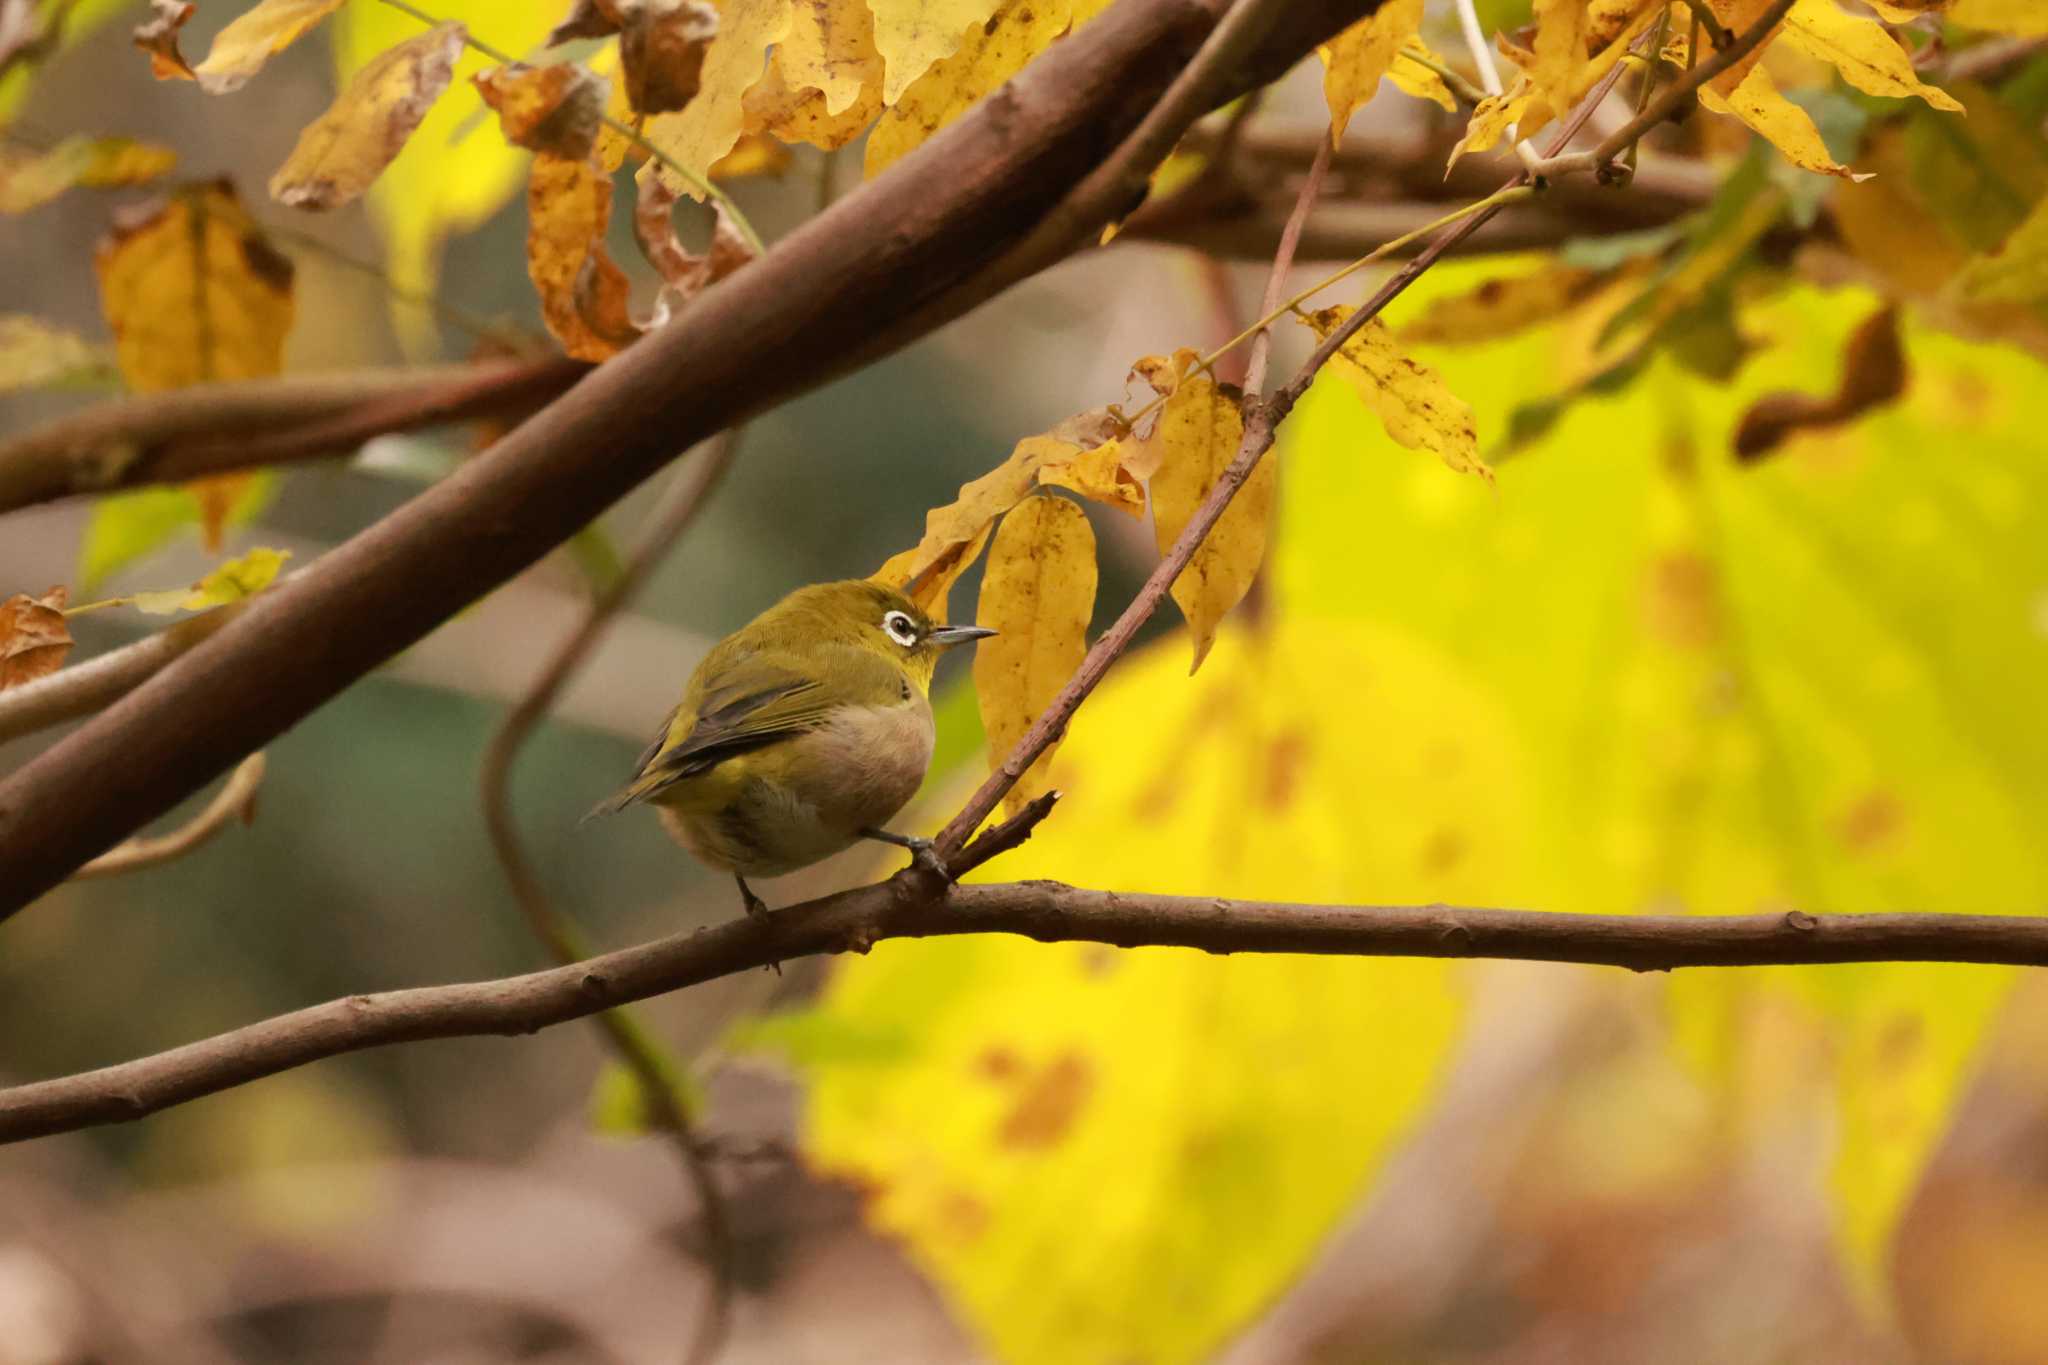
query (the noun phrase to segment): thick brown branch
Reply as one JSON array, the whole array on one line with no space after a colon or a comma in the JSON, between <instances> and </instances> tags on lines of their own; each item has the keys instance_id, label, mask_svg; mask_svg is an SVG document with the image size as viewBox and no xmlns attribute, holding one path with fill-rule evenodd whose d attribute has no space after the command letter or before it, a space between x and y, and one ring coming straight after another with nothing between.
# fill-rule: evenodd
<instances>
[{"instance_id":1,"label":"thick brown branch","mask_svg":"<svg viewBox=\"0 0 2048 1365\"><path fill-rule=\"evenodd\" d=\"M1208 951L1523 960L1615 966L1634 970L1891 961L2048 965L2048 917L1909 914L1815 916L1800 912L1722 917L1588 915L1434 906L1321 906L1105 892L1044 881L960 886L935 896L909 870L894 879L776 912L765 921L743 919L541 972L498 980L408 989L334 1000L136 1061L0 1091L0 1143L131 1119L324 1058L391 1044L445 1037L524 1034L636 1000L801 956L865 950L882 940L978 933L1015 934L1045 942L1093 942L1126 948L1172 946Z\"/></svg>"},{"instance_id":2,"label":"thick brown branch","mask_svg":"<svg viewBox=\"0 0 2048 1365\"><path fill-rule=\"evenodd\" d=\"M272 592L220 632L0 784L0 915L12 912L480 596L526 567L691 443L837 374L849 364L900 346L986 299L997 285L976 282L1134 130L1217 25L1223 0L1120 0L954 124L698 299L668 327L629 348L472 462ZM1377 7L1376 0L1294 0L1217 96L1224 99L1280 73L1320 41Z\"/></svg>"},{"instance_id":3,"label":"thick brown branch","mask_svg":"<svg viewBox=\"0 0 2048 1365\"><path fill-rule=\"evenodd\" d=\"M347 453L372 436L491 415L519 414L562 393L591 367L582 362L554 356L441 367L363 371L206 385L112 400L63 417L0 444L0 513L51 500L152 483L175 482L265 464Z\"/></svg>"}]
</instances>

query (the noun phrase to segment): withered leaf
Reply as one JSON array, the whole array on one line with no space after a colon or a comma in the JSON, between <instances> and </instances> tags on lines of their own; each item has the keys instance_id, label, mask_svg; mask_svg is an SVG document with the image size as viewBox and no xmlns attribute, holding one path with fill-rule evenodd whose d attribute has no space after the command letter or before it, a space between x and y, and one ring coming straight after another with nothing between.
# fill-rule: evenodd
<instances>
[{"instance_id":1,"label":"withered leaf","mask_svg":"<svg viewBox=\"0 0 2048 1365\"><path fill-rule=\"evenodd\" d=\"M628 315L629 283L602 245L611 212L612 187L609 175L588 160L565 158L542 153L534 158L529 183L528 265L549 330L573 358L600 361L611 357L640 334Z\"/></svg>"},{"instance_id":2,"label":"withered leaf","mask_svg":"<svg viewBox=\"0 0 2048 1365\"><path fill-rule=\"evenodd\" d=\"M651 115L681 111L700 89L706 53L719 30L719 12L703 0L614 0L620 21L619 40L628 101L638 114Z\"/></svg>"},{"instance_id":3,"label":"withered leaf","mask_svg":"<svg viewBox=\"0 0 2048 1365\"><path fill-rule=\"evenodd\" d=\"M708 252L700 256L685 249L675 233L673 208L680 196L654 170L650 162L636 176L637 195L634 222L635 237L645 257L664 280L663 307L673 309L754 259L754 251L731 221L722 203L716 206L716 224Z\"/></svg>"},{"instance_id":4,"label":"withered leaf","mask_svg":"<svg viewBox=\"0 0 2048 1365\"><path fill-rule=\"evenodd\" d=\"M1789 392L1770 393L1757 400L1743 415L1732 437L1733 452L1746 463L1761 460L1798 432L1838 426L1903 396L1909 375L1899 333L1896 307L1887 306L1868 318L1851 333L1844 344L1842 377L1834 395L1820 396Z\"/></svg>"},{"instance_id":5,"label":"withered leaf","mask_svg":"<svg viewBox=\"0 0 2048 1365\"><path fill-rule=\"evenodd\" d=\"M613 0L574 0L570 13L547 35L543 45L551 47L576 39L605 37L619 32L620 22Z\"/></svg>"},{"instance_id":6,"label":"withered leaf","mask_svg":"<svg viewBox=\"0 0 2048 1365\"><path fill-rule=\"evenodd\" d=\"M582 160L590 156L600 127L605 98L604 84L581 67L566 63L537 67L515 63L482 71L472 78L483 99L498 115L503 135L514 145L568 159Z\"/></svg>"},{"instance_id":7,"label":"withered leaf","mask_svg":"<svg viewBox=\"0 0 2048 1365\"><path fill-rule=\"evenodd\" d=\"M1086 636L1097 588L1095 540L1081 506L1058 496L1030 496L1001 520L990 551L974 620L999 632L976 647L973 673L992 766L1000 764L1078 668L1086 652ZM1005 810L1014 811L1047 790L1053 747L1048 747L1005 798Z\"/></svg>"},{"instance_id":8,"label":"withered leaf","mask_svg":"<svg viewBox=\"0 0 2048 1365\"><path fill-rule=\"evenodd\" d=\"M181 52L178 43L179 32L195 13L196 6L183 0L151 0L152 17L136 27L132 35L134 45L149 55L152 73L157 80L197 78Z\"/></svg>"},{"instance_id":9,"label":"withered leaf","mask_svg":"<svg viewBox=\"0 0 2048 1365\"><path fill-rule=\"evenodd\" d=\"M270 57L285 49L315 25L341 7L345 0L265 0L238 16L218 33L205 59L190 71L208 93L225 94L240 88L266 64Z\"/></svg>"},{"instance_id":10,"label":"withered leaf","mask_svg":"<svg viewBox=\"0 0 2048 1365\"><path fill-rule=\"evenodd\" d=\"M447 22L394 47L365 65L327 111L304 129L291 155L269 183L271 196L290 206L316 210L332 209L361 195L399 152L452 79L454 64L464 45L466 30L461 23Z\"/></svg>"},{"instance_id":11,"label":"withered leaf","mask_svg":"<svg viewBox=\"0 0 2048 1365\"><path fill-rule=\"evenodd\" d=\"M0 690L11 688L55 672L61 666L73 643L62 609L67 596L64 587L53 587L37 599L18 593L0 602Z\"/></svg>"}]
</instances>

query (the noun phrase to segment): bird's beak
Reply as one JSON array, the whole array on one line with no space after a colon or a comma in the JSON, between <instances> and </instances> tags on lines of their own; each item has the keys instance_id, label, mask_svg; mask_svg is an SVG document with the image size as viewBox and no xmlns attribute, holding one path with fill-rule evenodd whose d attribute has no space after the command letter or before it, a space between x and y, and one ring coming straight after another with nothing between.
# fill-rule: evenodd
<instances>
[{"instance_id":1,"label":"bird's beak","mask_svg":"<svg viewBox=\"0 0 2048 1365\"><path fill-rule=\"evenodd\" d=\"M941 648L945 648L972 640L994 636L998 633L995 629L971 625L957 625L934 628L927 637L929 642Z\"/></svg>"}]
</instances>

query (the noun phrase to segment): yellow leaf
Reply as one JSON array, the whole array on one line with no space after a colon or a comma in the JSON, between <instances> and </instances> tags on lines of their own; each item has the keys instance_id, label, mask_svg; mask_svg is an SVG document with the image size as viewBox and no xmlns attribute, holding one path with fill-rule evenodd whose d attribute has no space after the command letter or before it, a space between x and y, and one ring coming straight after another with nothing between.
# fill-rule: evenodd
<instances>
[{"instance_id":1,"label":"yellow leaf","mask_svg":"<svg viewBox=\"0 0 2048 1365\"><path fill-rule=\"evenodd\" d=\"M332 106L303 130L292 153L270 182L271 196L292 207L322 210L333 208L359 197L395 158L452 79L456 59L463 49L466 30L460 23L447 22L389 50L358 71Z\"/></svg>"},{"instance_id":2,"label":"yellow leaf","mask_svg":"<svg viewBox=\"0 0 2048 1365\"><path fill-rule=\"evenodd\" d=\"M1435 103L1449 113L1455 113L1458 107L1457 99L1437 71L1409 55L1417 51L1441 65L1446 64L1417 37L1411 40L1406 50L1399 54L1387 72L1387 79L1405 94Z\"/></svg>"},{"instance_id":3,"label":"yellow leaf","mask_svg":"<svg viewBox=\"0 0 2048 1365\"><path fill-rule=\"evenodd\" d=\"M264 66L269 58L289 46L315 25L341 7L345 0L264 0L235 18L217 34L206 58L192 70L197 80L209 93L224 94L240 88Z\"/></svg>"},{"instance_id":4,"label":"yellow leaf","mask_svg":"<svg viewBox=\"0 0 2048 1365\"><path fill-rule=\"evenodd\" d=\"M1831 64L1849 84L1869 94L1892 97L1918 97L1934 108L1959 113L1964 107L1944 90L1921 83L1906 52L1879 22L1850 15L1834 0L1797 0L1786 21L1783 41L1817 59Z\"/></svg>"},{"instance_id":5,"label":"yellow leaf","mask_svg":"<svg viewBox=\"0 0 2048 1365\"><path fill-rule=\"evenodd\" d=\"M936 63L956 54L965 32L986 22L996 12L1000 0L872 0L876 45L886 65L883 103L894 106L908 87Z\"/></svg>"},{"instance_id":6,"label":"yellow leaf","mask_svg":"<svg viewBox=\"0 0 2048 1365\"><path fill-rule=\"evenodd\" d=\"M1467 152L1487 150L1496 144L1512 124L1523 139L1577 105L1622 57L1663 8L1662 0L1618 0L1582 16L1577 12L1583 0L1545 0L1542 8L1551 37L1538 30L1538 50L1530 55L1528 68L1499 95L1483 100L1470 117L1466 131L1449 158L1454 163ZM1588 58L1585 49L1588 42L1603 44Z\"/></svg>"},{"instance_id":7,"label":"yellow leaf","mask_svg":"<svg viewBox=\"0 0 2048 1365\"><path fill-rule=\"evenodd\" d=\"M1409 448L1433 453L1453 470L1479 475L1491 483L1494 475L1478 454L1473 410L1453 393L1438 373L1399 352L1382 320L1374 317L1333 356L1329 364L1354 388L1393 440ZM1339 307L1317 311L1308 321L1319 337L1327 339L1354 310Z\"/></svg>"},{"instance_id":8,"label":"yellow leaf","mask_svg":"<svg viewBox=\"0 0 2048 1365\"><path fill-rule=\"evenodd\" d=\"M1204 375L1183 372L1172 384L1151 440L1162 454L1150 484L1157 547L1163 556L1170 550L1238 454L1244 433L1240 400ZM1172 586L1171 594L1189 623L1193 639L1191 673L1199 668L1213 645L1221 620L1246 594L1263 560L1272 517L1277 461L1270 452L1257 463Z\"/></svg>"},{"instance_id":9,"label":"yellow leaf","mask_svg":"<svg viewBox=\"0 0 2048 1365\"><path fill-rule=\"evenodd\" d=\"M112 354L107 349L27 314L0 314L0 392L60 386L73 383L109 382L115 377Z\"/></svg>"},{"instance_id":10,"label":"yellow leaf","mask_svg":"<svg viewBox=\"0 0 2048 1365\"><path fill-rule=\"evenodd\" d=\"M1949 18L1959 25L1980 30L2005 33L2023 37L2048 36L2048 9L2036 0L1956 0L1953 8L1948 11Z\"/></svg>"},{"instance_id":11,"label":"yellow leaf","mask_svg":"<svg viewBox=\"0 0 2048 1365\"><path fill-rule=\"evenodd\" d=\"M1353 114L1373 97L1383 76L1387 76L1403 46L1416 40L1423 14L1423 0L1389 0L1373 14L1347 28L1317 49L1325 68L1324 93L1330 111L1332 142L1340 142Z\"/></svg>"},{"instance_id":12,"label":"yellow leaf","mask_svg":"<svg viewBox=\"0 0 2048 1365\"><path fill-rule=\"evenodd\" d=\"M743 95L761 78L770 48L784 40L792 23L792 0L723 0L719 10L719 28L704 57L699 92L684 109L651 117L642 132L654 146L696 175L707 175L711 166L732 151L744 127ZM664 168L662 174L681 192L702 199L703 193Z\"/></svg>"},{"instance_id":13,"label":"yellow leaf","mask_svg":"<svg viewBox=\"0 0 2048 1365\"><path fill-rule=\"evenodd\" d=\"M48 202L74 187L99 188L143 183L161 177L175 167L178 155L170 148L119 137L98 138L73 135L42 154L25 151L9 145L0 145L0 213L22 213Z\"/></svg>"},{"instance_id":14,"label":"yellow leaf","mask_svg":"<svg viewBox=\"0 0 2048 1365\"><path fill-rule=\"evenodd\" d=\"M66 594L62 587L53 587L38 599L17 593L0 602L0 691L26 683L59 670L73 643L63 612Z\"/></svg>"},{"instance_id":15,"label":"yellow leaf","mask_svg":"<svg viewBox=\"0 0 2048 1365\"><path fill-rule=\"evenodd\" d=\"M579 66L563 63L537 67L515 63L478 72L471 80L484 100L497 114L504 137L514 145L568 159L583 160L591 155L601 123L605 92L599 80Z\"/></svg>"},{"instance_id":16,"label":"yellow leaf","mask_svg":"<svg viewBox=\"0 0 2048 1365\"><path fill-rule=\"evenodd\" d=\"M1069 0L1006 0L992 15L973 21L973 28L958 37L957 47L894 98L868 138L864 173L872 178L1008 80L1071 26L1072 14Z\"/></svg>"},{"instance_id":17,"label":"yellow leaf","mask_svg":"<svg viewBox=\"0 0 2048 1365\"><path fill-rule=\"evenodd\" d=\"M1097 581L1094 535L1081 507L1061 497L1029 496L1001 520L991 547L974 620L1000 632L977 648L973 669L991 767L998 766L1075 672L1086 652L1086 634L1093 610ZM1053 748L1049 747L1005 797L1005 809L1013 812L1048 789Z\"/></svg>"},{"instance_id":18,"label":"yellow leaf","mask_svg":"<svg viewBox=\"0 0 2048 1365\"><path fill-rule=\"evenodd\" d=\"M870 53L869 74L852 104L835 114L828 111L825 93L786 75L780 46L760 81L747 91L743 103L746 129L751 133L765 133L790 143L804 142L829 151L845 145L867 130L882 110L880 57L872 52L872 35L865 40Z\"/></svg>"},{"instance_id":19,"label":"yellow leaf","mask_svg":"<svg viewBox=\"0 0 2048 1365\"><path fill-rule=\"evenodd\" d=\"M291 551L256 546L240 557L220 563L197 582L186 588L135 593L130 600L137 609L148 614L159 615L203 611L250 597L267 587L275 580Z\"/></svg>"},{"instance_id":20,"label":"yellow leaf","mask_svg":"<svg viewBox=\"0 0 2048 1365\"><path fill-rule=\"evenodd\" d=\"M1583 0L1535 0L1533 8L1536 30L1533 42L1533 62L1528 71L1534 97L1554 113L1576 103L1579 71L1586 65L1586 48L1591 16Z\"/></svg>"},{"instance_id":21,"label":"yellow leaf","mask_svg":"<svg viewBox=\"0 0 2048 1365\"><path fill-rule=\"evenodd\" d=\"M112 231L98 245L95 261L104 313L114 334L117 360L128 387L145 393L204 382L265 377L279 373L293 314L293 265L269 244L225 180L185 188L117 214Z\"/></svg>"},{"instance_id":22,"label":"yellow leaf","mask_svg":"<svg viewBox=\"0 0 2048 1365\"><path fill-rule=\"evenodd\" d=\"M1466 131L1451 153L1450 160L1453 164L1465 153L1489 150L1499 142L1509 128L1525 118L1535 100L1527 76L1517 76L1502 94L1487 97L1476 106L1468 121Z\"/></svg>"},{"instance_id":23,"label":"yellow leaf","mask_svg":"<svg viewBox=\"0 0 2048 1365\"><path fill-rule=\"evenodd\" d=\"M813 90L820 96L824 115L835 117L846 113L862 96L864 90L873 82L879 91L884 66L876 44L873 15L866 0L796 0L787 39L778 47L774 63L787 87L792 91Z\"/></svg>"},{"instance_id":24,"label":"yellow leaf","mask_svg":"<svg viewBox=\"0 0 2048 1365\"><path fill-rule=\"evenodd\" d=\"M777 140L760 133L749 132L743 134L733 149L709 168L709 175L714 180L720 181L761 176L778 176L788 169L792 159L789 149Z\"/></svg>"},{"instance_id":25,"label":"yellow leaf","mask_svg":"<svg viewBox=\"0 0 2048 1365\"><path fill-rule=\"evenodd\" d=\"M2031 213L1996 250L1974 258L1964 268L1953 285L1959 297L1971 302L2035 303L2048 298L2048 198L2035 204Z\"/></svg>"},{"instance_id":26,"label":"yellow leaf","mask_svg":"<svg viewBox=\"0 0 2048 1365\"><path fill-rule=\"evenodd\" d=\"M1130 467L1131 454L1120 441L1112 439L1086 448L1077 448L1071 458L1047 460L1038 471L1039 485L1067 488L1089 499L1136 517L1142 517L1145 505L1143 476Z\"/></svg>"},{"instance_id":27,"label":"yellow leaf","mask_svg":"<svg viewBox=\"0 0 2048 1365\"><path fill-rule=\"evenodd\" d=\"M1402 327L1397 340L1403 345L1457 345L1494 341L1553 320L1586 299L1604 280L1599 271L1552 264L1523 275L1488 279L1467 293L1433 299L1419 317Z\"/></svg>"},{"instance_id":28,"label":"yellow leaf","mask_svg":"<svg viewBox=\"0 0 2048 1365\"><path fill-rule=\"evenodd\" d=\"M1701 105L1712 111L1736 117L1775 146L1794 165L1802 169L1852 180L1860 177L1833 159L1810 116L1799 106L1782 97L1766 67L1755 66L1733 91L1724 96L1710 83L1699 90Z\"/></svg>"},{"instance_id":29,"label":"yellow leaf","mask_svg":"<svg viewBox=\"0 0 2048 1365\"><path fill-rule=\"evenodd\" d=\"M613 189L610 177L590 161L543 154L534 157L529 188L528 271L540 298L545 324L571 357L594 361L607 360L639 335L627 312L630 285L603 245L610 216Z\"/></svg>"},{"instance_id":30,"label":"yellow leaf","mask_svg":"<svg viewBox=\"0 0 2048 1365\"><path fill-rule=\"evenodd\" d=\"M1865 0L1869 7L1888 22L1900 24L1908 23L1922 16L1940 13L1954 4L1956 0Z\"/></svg>"},{"instance_id":31,"label":"yellow leaf","mask_svg":"<svg viewBox=\"0 0 2048 1365\"><path fill-rule=\"evenodd\" d=\"M491 217L525 181L527 154L507 144L491 125L478 95L464 78L435 103L402 152L371 187L366 202L386 244L385 267L398 289L392 293L391 312L402 341L415 353L430 353L438 343L438 330L430 312L405 296L434 293L439 246L446 235L465 231ZM463 21L477 39L514 54L535 51L563 8L561 0L435 0L428 6L436 15ZM329 24L337 76L344 81L394 45L420 34L420 21L386 4L357 2L340 9ZM466 77L487 64L472 52L459 56L456 71Z\"/></svg>"}]
</instances>

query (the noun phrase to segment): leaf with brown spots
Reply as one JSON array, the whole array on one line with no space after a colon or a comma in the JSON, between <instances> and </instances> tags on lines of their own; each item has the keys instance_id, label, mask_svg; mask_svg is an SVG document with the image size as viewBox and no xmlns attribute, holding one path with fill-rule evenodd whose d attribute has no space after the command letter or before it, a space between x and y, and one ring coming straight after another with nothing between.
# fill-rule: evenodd
<instances>
[{"instance_id":1,"label":"leaf with brown spots","mask_svg":"<svg viewBox=\"0 0 2048 1365\"><path fill-rule=\"evenodd\" d=\"M179 48L179 32L196 11L196 6L183 0L151 0L152 17L133 30L132 42L149 56L153 75L159 80L197 79Z\"/></svg>"},{"instance_id":2,"label":"leaf with brown spots","mask_svg":"<svg viewBox=\"0 0 2048 1365\"><path fill-rule=\"evenodd\" d=\"M1242 396L1192 369L1193 353L1182 351L1167 369L1145 360L1137 367L1167 398L1148 443L1159 455L1150 485L1157 546L1166 555L1238 453L1243 438ZM1170 593L1188 621L1194 639L1191 673L1200 668L1212 647L1221 621L1247 593L1264 559L1276 484L1277 457L1270 453L1256 465L1173 585Z\"/></svg>"},{"instance_id":3,"label":"leaf with brown spots","mask_svg":"<svg viewBox=\"0 0 2048 1365\"><path fill-rule=\"evenodd\" d=\"M884 62L875 45L872 18L865 0L797 0L788 39L776 47L765 74L744 95L745 127L751 132L770 134L786 143L807 143L829 151L848 144L869 128L883 109Z\"/></svg>"},{"instance_id":4,"label":"leaf with brown spots","mask_svg":"<svg viewBox=\"0 0 2048 1365\"><path fill-rule=\"evenodd\" d=\"M160 178L174 168L178 157L171 148L121 137L73 136L64 139L45 153L28 152L10 145L0 145L0 213L18 214L48 203L71 188L101 188L139 184Z\"/></svg>"},{"instance_id":5,"label":"leaf with brown spots","mask_svg":"<svg viewBox=\"0 0 2048 1365\"><path fill-rule=\"evenodd\" d=\"M887 95L891 106L875 126L866 147L865 174L871 178L922 143L986 95L998 88L1068 29L1072 21L1071 0L1008 0L992 13L970 20L964 35L956 29L954 49L896 95ZM894 58L890 58L889 90L896 90Z\"/></svg>"},{"instance_id":6,"label":"leaf with brown spots","mask_svg":"<svg viewBox=\"0 0 2048 1365\"><path fill-rule=\"evenodd\" d=\"M702 0L614 0L621 19L620 46L628 102L643 117L682 110L699 92L707 52L719 30L720 12Z\"/></svg>"},{"instance_id":7,"label":"leaf with brown spots","mask_svg":"<svg viewBox=\"0 0 2048 1365\"><path fill-rule=\"evenodd\" d=\"M1423 0L1389 0L1376 11L1343 31L1316 49L1325 66L1324 91L1329 110L1332 144L1339 143L1354 113L1374 97L1382 78L1388 75L1401 49L1417 36L1423 16Z\"/></svg>"},{"instance_id":8,"label":"leaf with brown spots","mask_svg":"<svg viewBox=\"0 0 2048 1365\"><path fill-rule=\"evenodd\" d=\"M536 154L529 181L528 268L540 298L545 324L571 357L593 361L605 361L641 334L628 313L630 284L603 246L611 212L612 188L610 176L589 161Z\"/></svg>"},{"instance_id":9,"label":"leaf with brown spots","mask_svg":"<svg viewBox=\"0 0 2048 1365\"><path fill-rule=\"evenodd\" d=\"M1373 318L1337 351L1330 363L1335 372L1348 381L1395 441L1409 448L1433 453L1455 471L1475 474L1491 482L1494 474L1478 454L1475 422L1471 408L1455 396L1437 372L1400 352L1381 318ZM1305 320L1320 338L1327 339L1353 312L1348 307L1319 310Z\"/></svg>"},{"instance_id":10,"label":"leaf with brown spots","mask_svg":"<svg viewBox=\"0 0 2048 1365\"><path fill-rule=\"evenodd\" d=\"M644 132L650 143L691 174L703 176L736 146L742 132L748 130L744 101L747 92L761 79L772 49L788 35L792 18L792 0L730 0L720 12L720 28L703 54L698 94L683 108L649 117ZM703 192L666 167L662 172L680 192L702 199Z\"/></svg>"},{"instance_id":11,"label":"leaf with brown spots","mask_svg":"<svg viewBox=\"0 0 2048 1365\"><path fill-rule=\"evenodd\" d=\"M39 598L16 594L0 602L0 692L34 680L59 670L73 643L62 609L66 598L65 588L54 586Z\"/></svg>"},{"instance_id":12,"label":"leaf with brown spots","mask_svg":"<svg viewBox=\"0 0 2048 1365\"><path fill-rule=\"evenodd\" d=\"M991 765L999 765L1076 671L1084 657L1097 584L1095 540L1086 515L1078 504L1053 495L1030 496L1001 519L991 548L974 620L999 632L976 647L973 673ZM1047 790L1054 745L1038 758L1004 798L1004 809L1012 813Z\"/></svg>"},{"instance_id":13,"label":"leaf with brown spots","mask_svg":"<svg viewBox=\"0 0 2048 1365\"><path fill-rule=\"evenodd\" d=\"M497 113L504 137L515 145L561 158L580 160L590 157L600 128L605 100L604 83L579 66L565 63L536 67L516 63L486 70L471 78L485 102Z\"/></svg>"},{"instance_id":14,"label":"leaf with brown spots","mask_svg":"<svg viewBox=\"0 0 2048 1365\"><path fill-rule=\"evenodd\" d=\"M996 1138L1000 1147L1038 1152L1055 1146L1068 1135L1091 1096L1094 1085L1094 1072L1084 1054L1068 1050L1023 1077L1011 1109L1004 1117Z\"/></svg>"},{"instance_id":15,"label":"leaf with brown spots","mask_svg":"<svg viewBox=\"0 0 2048 1365\"><path fill-rule=\"evenodd\" d=\"M1490 278L1467 292L1434 298L1419 317L1401 327L1397 339L1401 345L1460 345L1493 342L1556 319L1589 297L1607 278L1602 272L1551 263L1523 275Z\"/></svg>"},{"instance_id":16,"label":"leaf with brown spots","mask_svg":"<svg viewBox=\"0 0 2048 1365\"><path fill-rule=\"evenodd\" d=\"M206 58L190 71L204 89L213 94L225 94L240 88L272 58L342 6L345 0L264 0L235 18L217 34Z\"/></svg>"},{"instance_id":17,"label":"leaf with brown spots","mask_svg":"<svg viewBox=\"0 0 2048 1365\"><path fill-rule=\"evenodd\" d=\"M332 209L360 197L397 155L451 81L455 62L465 43L466 28L449 21L388 50L359 70L331 107L303 131L293 151L269 183L270 195L289 206L314 210Z\"/></svg>"}]
</instances>

